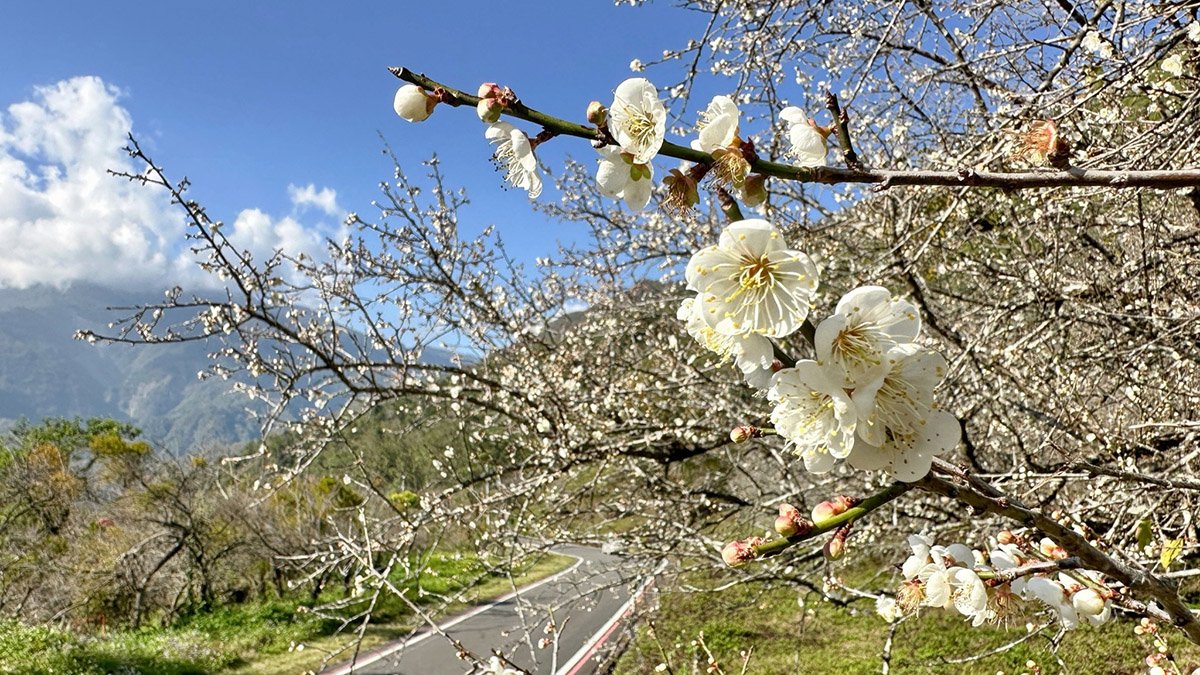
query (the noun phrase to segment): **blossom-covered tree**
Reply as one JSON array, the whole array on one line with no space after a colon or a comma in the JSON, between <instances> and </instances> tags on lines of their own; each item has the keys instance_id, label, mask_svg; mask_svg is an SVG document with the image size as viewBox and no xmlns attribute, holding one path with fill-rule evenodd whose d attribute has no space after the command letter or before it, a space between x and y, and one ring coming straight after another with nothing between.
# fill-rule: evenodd
<instances>
[{"instance_id":1,"label":"blossom-covered tree","mask_svg":"<svg viewBox=\"0 0 1200 675\"><path fill-rule=\"evenodd\" d=\"M465 200L430 161L428 181L411 180L398 166L374 215L348 218L349 235L319 260L279 253L255 261L232 245L200 206L132 144L150 171L130 178L169 189L187 213L203 267L227 284L223 299L176 291L121 321L108 339L138 341L222 339L211 375L248 374L247 393L272 404L266 431L285 425L300 433L287 462L272 464L262 484L278 489L365 414L391 404L419 417L450 409L461 436L439 467L442 482L422 496L419 522L373 516L371 526L318 545L312 560L333 565L363 559L377 534L403 527L407 537L465 522L477 547L529 547L522 534L581 542L618 534L648 565L667 557L680 572L723 561L777 581L820 587L814 556L786 552L811 545L835 560L867 540L905 563L892 595L879 595L880 613L895 619L922 607L954 609L976 625L1016 611L1051 611L1063 628L1105 621L1118 610L1169 623L1200 644L1200 623L1180 597L1169 568L1196 548L1192 509L1200 380L1197 351L1200 170L1196 168L1198 5L1019 3L849 5L687 1L712 17L705 34L646 67L675 81L661 88L639 75L574 106L584 123L553 117L492 82L472 94L401 67L395 111L411 123L473 105L505 179L528 194L545 217L584 222L591 236L530 267L513 260L490 227L479 238L460 238L457 209ZM561 199L537 201L547 181L534 150L573 137L590 141L600 154L569 162L552 180ZM691 92L715 79L726 91L697 110ZM459 361L436 365L421 355L443 345L458 348ZM896 536L892 520L921 535ZM776 507L776 535L762 536ZM794 504L816 504L810 521Z\"/></svg>"}]
</instances>

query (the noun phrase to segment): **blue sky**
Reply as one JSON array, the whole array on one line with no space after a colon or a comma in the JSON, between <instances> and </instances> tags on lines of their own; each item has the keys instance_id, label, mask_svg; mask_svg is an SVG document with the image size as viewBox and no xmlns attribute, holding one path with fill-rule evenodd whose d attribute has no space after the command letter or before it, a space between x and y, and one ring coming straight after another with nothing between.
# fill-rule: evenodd
<instances>
[{"instance_id":1,"label":"blue sky","mask_svg":"<svg viewBox=\"0 0 1200 675\"><path fill-rule=\"evenodd\" d=\"M419 162L436 150L451 181L468 187L473 201L469 218L497 223L513 249L532 255L549 251L555 238L571 238L572 231L544 226L520 191L505 191L489 162L490 150L472 110L442 108L426 123L412 126L393 115L390 101L399 83L385 68L399 64L469 90L488 79L510 86L530 105L577 119L590 99L608 100L615 85L628 76L630 59L651 59L700 31L703 17L661 3L639 8L619 7L603 0L573 0L569 2L322 3L218 1L181 6L175 3L20 3L7 7L0 35L0 121L0 150L8 126L9 155L21 160L11 105L30 100L51 107L35 89L89 75L120 91L111 97L132 121L133 131L171 175L191 177L195 192L215 216L231 221L245 209L255 209L272 223L293 215L300 225L328 216L313 209L299 209L289 196L288 185L334 189L339 209L369 214L379 181L390 176L390 164L381 154L380 132L399 154L410 176L420 171ZM34 223L21 224L19 211L8 212L10 232L36 229ZM3 227L6 184L0 180L0 231ZM54 158L33 158L26 166L63 163ZM578 142L571 151L582 158L592 151ZM169 239L174 230L159 228L158 235Z\"/></svg>"}]
</instances>

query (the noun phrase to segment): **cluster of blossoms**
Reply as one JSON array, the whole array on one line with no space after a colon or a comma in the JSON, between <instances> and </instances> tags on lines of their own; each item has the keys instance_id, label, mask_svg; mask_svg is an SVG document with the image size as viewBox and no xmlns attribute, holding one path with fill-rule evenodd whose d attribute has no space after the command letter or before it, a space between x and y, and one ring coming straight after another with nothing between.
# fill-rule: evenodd
<instances>
[{"instance_id":1,"label":"cluster of blossoms","mask_svg":"<svg viewBox=\"0 0 1200 675\"><path fill-rule=\"evenodd\" d=\"M667 110L654 85L645 78L628 78L617 87L609 108L594 100L588 107L587 118L610 142L596 148L600 156L596 177L602 195L624 201L632 210L642 210L649 202L654 188L654 168L652 163L665 141ZM716 96L701 115L697 126L698 138L691 143L692 148L711 155L712 161L686 170L672 169L663 182L666 189L665 204L675 211L687 210L698 203L697 181L711 170L714 181L735 191L748 206L756 206L766 201L765 176L749 173L755 156L753 143L739 136L740 111L731 96ZM478 90L477 114L489 126L485 137L495 146L494 159L510 184L527 191L531 199L540 195L542 184L534 151L540 141L499 118L518 101L511 90L486 82ZM787 124L792 158L799 167L824 166L830 129L816 125L800 108L790 106L782 110L779 117ZM398 90L393 104L397 115L411 122L424 121L447 95L444 91L427 92L419 86L407 83Z\"/></svg>"},{"instance_id":2,"label":"cluster of blossoms","mask_svg":"<svg viewBox=\"0 0 1200 675\"><path fill-rule=\"evenodd\" d=\"M807 321L818 284L818 270L808 255L788 248L778 230L762 219L734 222L722 232L718 244L695 253L686 269L687 284L697 295L684 301L677 314L693 338L707 349L735 360L749 385L764 391L774 406L770 420L812 473L831 471L839 458L862 470L882 469L899 480L913 482L927 474L935 456L953 447L960 438L960 425L953 415L935 408L933 392L947 373L943 356L914 342L921 328L918 312L911 303L893 298L885 287L867 286L852 290L839 301L834 312L815 326L814 359L802 360L785 369L777 358L773 339L791 335Z\"/></svg>"},{"instance_id":3,"label":"cluster of blossoms","mask_svg":"<svg viewBox=\"0 0 1200 675\"><path fill-rule=\"evenodd\" d=\"M987 554L958 543L947 546L936 545L926 537L914 535L907 540L913 552L902 564L903 581L895 599L883 597L877 601L877 612L890 622L922 607L954 609L968 618L975 627L989 621L1001 621L1019 611L1022 601L1038 601L1054 611L1063 629L1073 629L1084 623L1099 625L1112 618L1111 601L1115 593L1108 589L1099 573L1058 562L1068 558L1063 549L1047 538L1035 544L1005 530Z\"/></svg>"}]
</instances>

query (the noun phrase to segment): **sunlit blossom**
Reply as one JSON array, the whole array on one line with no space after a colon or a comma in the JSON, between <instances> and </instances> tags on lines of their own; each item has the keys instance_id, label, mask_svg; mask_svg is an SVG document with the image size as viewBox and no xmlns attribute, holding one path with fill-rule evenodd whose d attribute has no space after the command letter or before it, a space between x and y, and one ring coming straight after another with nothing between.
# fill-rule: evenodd
<instances>
[{"instance_id":1,"label":"sunlit blossom","mask_svg":"<svg viewBox=\"0 0 1200 675\"><path fill-rule=\"evenodd\" d=\"M944 377L946 369L945 359L939 354L914 343L904 343L891 348L886 354L884 360L885 370L872 380L854 390L853 396L859 415L858 435L873 445L884 445L888 430L900 434L913 434L926 418L932 407L934 390Z\"/></svg>"},{"instance_id":2,"label":"sunlit blossom","mask_svg":"<svg viewBox=\"0 0 1200 675\"><path fill-rule=\"evenodd\" d=\"M1180 77L1183 73L1183 60L1180 54L1174 54L1160 62L1160 67L1163 71L1175 77Z\"/></svg>"},{"instance_id":3,"label":"sunlit blossom","mask_svg":"<svg viewBox=\"0 0 1200 675\"><path fill-rule=\"evenodd\" d=\"M701 250L692 257L687 267L686 276L689 287L699 293L705 319L719 334L756 333L771 337L782 337L794 332L807 318L818 283L816 266L805 253L788 249L780 233L768 221L752 219L734 222L722 232L718 244Z\"/></svg>"},{"instance_id":4,"label":"sunlit blossom","mask_svg":"<svg viewBox=\"0 0 1200 675\"><path fill-rule=\"evenodd\" d=\"M601 156L596 177L601 193L612 198L623 199L629 208L636 210L642 210L649 202L653 186L653 165L635 163L631 155L611 146L597 149Z\"/></svg>"},{"instance_id":5,"label":"sunlit blossom","mask_svg":"<svg viewBox=\"0 0 1200 675\"><path fill-rule=\"evenodd\" d=\"M724 359L732 358L740 369L747 384L759 390L766 390L773 374L774 348L769 339L756 334L726 335L718 333L704 321L700 308L700 303L694 298L687 298L681 304L677 312L677 318L685 323L686 329L690 336L702 346Z\"/></svg>"},{"instance_id":6,"label":"sunlit blossom","mask_svg":"<svg viewBox=\"0 0 1200 675\"><path fill-rule=\"evenodd\" d=\"M632 161L638 164L648 164L658 152L665 139L666 109L654 85L644 78L631 78L622 82L616 89L613 104L609 107L608 120L609 131L623 151L633 156Z\"/></svg>"},{"instance_id":7,"label":"sunlit blossom","mask_svg":"<svg viewBox=\"0 0 1200 675\"><path fill-rule=\"evenodd\" d=\"M852 400L830 377L827 369L814 361L799 361L794 368L785 369L776 374L768 391L768 399L775 404L771 414L771 420L779 434L784 437L802 458L808 472L825 473L833 468L837 459L845 458L853 448L856 414Z\"/></svg>"},{"instance_id":8,"label":"sunlit blossom","mask_svg":"<svg viewBox=\"0 0 1200 675\"><path fill-rule=\"evenodd\" d=\"M690 143L692 148L710 154L719 149L727 147L734 143L737 137L740 115L740 111L731 97L722 95L714 97L707 107L700 115L700 119L697 125L698 133L698 138Z\"/></svg>"},{"instance_id":9,"label":"sunlit blossom","mask_svg":"<svg viewBox=\"0 0 1200 675\"><path fill-rule=\"evenodd\" d=\"M498 167L505 172L505 179L509 184L527 191L531 199L539 196L542 190L542 180L538 172L537 160L534 154L533 147L527 135L509 123L502 121L489 125L484 135L489 142L495 145L494 160Z\"/></svg>"},{"instance_id":10,"label":"sunlit blossom","mask_svg":"<svg viewBox=\"0 0 1200 675\"><path fill-rule=\"evenodd\" d=\"M796 165L804 167L817 167L825 165L828 148L827 138L830 132L818 126L799 108L792 105L783 109L780 114L780 118L788 124L788 137L790 144L790 150L789 155Z\"/></svg>"},{"instance_id":11,"label":"sunlit blossom","mask_svg":"<svg viewBox=\"0 0 1200 675\"><path fill-rule=\"evenodd\" d=\"M848 458L850 465L863 470L883 470L898 480L909 482L920 480L930 471L934 457L944 453L955 446L961 438L961 429L958 421L952 414L935 409L920 427L911 434L894 434L889 432L883 445L875 445L860 439L853 444L853 451Z\"/></svg>"},{"instance_id":12,"label":"sunlit blossom","mask_svg":"<svg viewBox=\"0 0 1200 675\"><path fill-rule=\"evenodd\" d=\"M972 618L972 626L979 626L993 616L988 606L988 595L986 587L978 575L973 570L966 568L956 568L952 578L952 598L955 609L965 616Z\"/></svg>"},{"instance_id":13,"label":"sunlit blossom","mask_svg":"<svg viewBox=\"0 0 1200 675\"><path fill-rule=\"evenodd\" d=\"M885 355L895 346L915 340L920 328L920 321L916 308L909 302L893 298L887 289L877 286L865 286L854 289L841 298L836 307L835 313L825 319L817 326L814 342L818 360L835 366L841 370L843 387L854 388L864 385L886 373ZM922 359L916 365L931 365Z\"/></svg>"}]
</instances>

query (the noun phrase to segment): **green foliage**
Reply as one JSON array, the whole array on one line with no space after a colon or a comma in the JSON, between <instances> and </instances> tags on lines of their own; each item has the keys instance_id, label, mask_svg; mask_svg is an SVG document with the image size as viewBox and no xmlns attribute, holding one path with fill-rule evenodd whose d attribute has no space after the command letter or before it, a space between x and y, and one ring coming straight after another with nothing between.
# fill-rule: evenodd
<instances>
[{"instance_id":1,"label":"green foliage","mask_svg":"<svg viewBox=\"0 0 1200 675\"><path fill-rule=\"evenodd\" d=\"M692 642L700 635L726 672L739 673L740 651L754 648L747 673L857 673L880 672L883 649L892 627L876 615L870 599L857 599L845 608L821 600L818 595L795 589L750 583L711 593L663 592L654 622L658 645L643 625L630 650L620 659L617 674L650 673L663 659L659 646L665 649L677 674L689 672L692 662L707 663L700 647ZM1052 651L1053 627L999 654L987 653L1027 636L1026 619L1045 617L1015 617L1006 625L974 628L958 613L926 610L897 624L892 639L890 672L901 675L911 673L948 675L1027 671L1026 661L1034 660L1046 674L1067 672L1086 675L1109 675L1146 672L1142 659L1152 650L1135 636L1133 621L1116 620L1098 628L1085 627L1067 633L1058 645L1057 656ZM1168 642L1186 673L1200 663L1200 649L1189 643L1179 634L1166 631ZM977 660L961 661L986 654Z\"/></svg>"}]
</instances>

